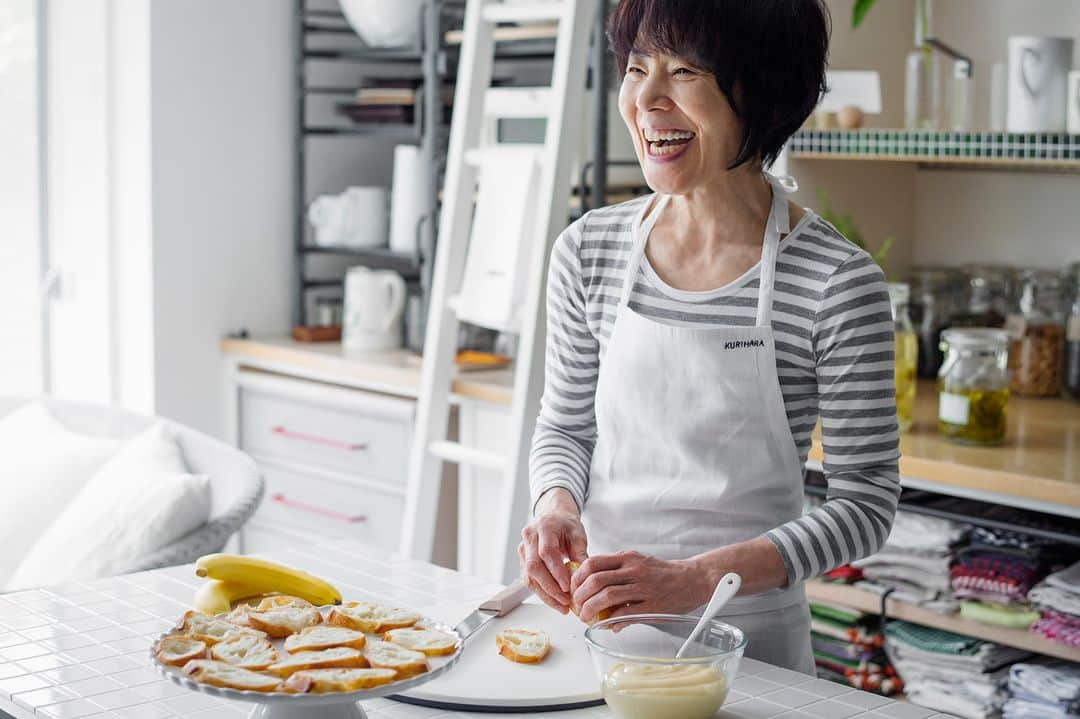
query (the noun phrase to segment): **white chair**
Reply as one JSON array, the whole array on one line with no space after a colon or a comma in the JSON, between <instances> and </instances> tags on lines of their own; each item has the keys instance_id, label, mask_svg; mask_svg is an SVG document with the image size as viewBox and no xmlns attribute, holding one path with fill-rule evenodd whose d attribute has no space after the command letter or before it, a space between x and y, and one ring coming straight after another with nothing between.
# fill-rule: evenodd
<instances>
[{"instance_id":1,"label":"white chair","mask_svg":"<svg viewBox=\"0 0 1080 719\"><path fill-rule=\"evenodd\" d=\"M176 440L192 473L209 475L212 489L211 516L205 525L149 556L137 558L128 570L138 571L193 562L204 554L221 551L230 537L241 528L258 507L264 492L264 482L254 461L241 451L209 436L174 422L107 407L42 399L54 417L74 432L122 440L132 437L158 421L164 421ZM0 418L34 398L0 398Z\"/></svg>"}]
</instances>

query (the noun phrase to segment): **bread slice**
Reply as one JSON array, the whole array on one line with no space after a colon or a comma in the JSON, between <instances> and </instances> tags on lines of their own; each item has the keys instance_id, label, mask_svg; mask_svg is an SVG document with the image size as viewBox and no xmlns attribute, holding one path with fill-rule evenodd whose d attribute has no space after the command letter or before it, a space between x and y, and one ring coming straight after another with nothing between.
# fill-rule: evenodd
<instances>
[{"instance_id":1,"label":"bread slice","mask_svg":"<svg viewBox=\"0 0 1080 719\"><path fill-rule=\"evenodd\" d=\"M205 658L208 646L205 642L191 637L179 635L169 635L159 640L156 649L156 657L160 663L171 666L184 666L189 660Z\"/></svg>"},{"instance_id":2,"label":"bread slice","mask_svg":"<svg viewBox=\"0 0 1080 719\"><path fill-rule=\"evenodd\" d=\"M245 690L267 692L278 691L281 681L278 677L270 676L242 668L223 662L211 660L191 660L184 666L183 671L196 681L214 686Z\"/></svg>"},{"instance_id":3,"label":"bread slice","mask_svg":"<svg viewBox=\"0 0 1080 719\"><path fill-rule=\"evenodd\" d=\"M261 611L249 612L248 619L251 626L264 632L271 637L277 638L286 637L301 631L305 628L321 623L322 617L318 610L312 607L282 607Z\"/></svg>"},{"instance_id":4,"label":"bread slice","mask_svg":"<svg viewBox=\"0 0 1080 719\"><path fill-rule=\"evenodd\" d=\"M234 634L252 634L265 639L267 635L262 631L205 615L194 611L187 611L175 628L180 633L204 642L208 645L212 645Z\"/></svg>"},{"instance_id":5,"label":"bread slice","mask_svg":"<svg viewBox=\"0 0 1080 719\"><path fill-rule=\"evenodd\" d=\"M278 653L272 644L266 639L247 634L237 634L221 641L214 645L210 651L211 658L220 661L236 666L256 671L264 669L278 661Z\"/></svg>"},{"instance_id":6,"label":"bread slice","mask_svg":"<svg viewBox=\"0 0 1080 719\"><path fill-rule=\"evenodd\" d=\"M398 678L402 679L428 672L429 666L426 657L423 653L385 642L370 642L364 650L364 655L371 667L394 669L398 674Z\"/></svg>"},{"instance_id":7,"label":"bread slice","mask_svg":"<svg viewBox=\"0 0 1080 719\"><path fill-rule=\"evenodd\" d=\"M301 598L287 595L273 595L262 598L256 608L256 611L266 611L271 609L275 609L288 607L305 608L310 608L314 606L311 602Z\"/></svg>"},{"instance_id":8,"label":"bread slice","mask_svg":"<svg viewBox=\"0 0 1080 719\"><path fill-rule=\"evenodd\" d=\"M265 671L282 677L286 677L298 671L313 669L336 668L366 668L368 664L363 654L357 649L345 647L335 647L318 651L305 651L287 655L268 667Z\"/></svg>"},{"instance_id":9,"label":"bread slice","mask_svg":"<svg viewBox=\"0 0 1080 719\"><path fill-rule=\"evenodd\" d=\"M459 639L453 635L427 628L410 627L391 630L383 634L383 640L424 654L428 656L442 656L452 654L456 649Z\"/></svg>"},{"instance_id":10,"label":"bread slice","mask_svg":"<svg viewBox=\"0 0 1080 719\"><path fill-rule=\"evenodd\" d=\"M362 650L366 641L365 635L361 632L343 627L322 624L306 628L301 631L286 638L284 642L284 649L290 653L302 651L312 651L336 647L348 647Z\"/></svg>"},{"instance_id":11,"label":"bread slice","mask_svg":"<svg viewBox=\"0 0 1080 719\"><path fill-rule=\"evenodd\" d=\"M501 655L513 662L532 664L539 663L549 654L551 647L550 639L546 633L539 631L532 631L516 629L504 629L496 633L496 645Z\"/></svg>"},{"instance_id":12,"label":"bread slice","mask_svg":"<svg viewBox=\"0 0 1080 719\"><path fill-rule=\"evenodd\" d=\"M366 602L347 602L330 610L327 620L330 624L354 629L362 632L380 634L393 629L411 627L419 621L420 615L407 610Z\"/></svg>"},{"instance_id":13,"label":"bread slice","mask_svg":"<svg viewBox=\"0 0 1080 719\"><path fill-rule=\"evenodd\" d=\"M397 674L396 670L381 668L364 668L360 669L321 669L300 671L293 674L284 682L283 687L289 692L304 693L350 692L378 687L394 681Z\"/></svg>"},{"instance_id":14,"label":"bread slice","mask_svg":"<svg viewBox=\"0 0 1080 719\"><path fill-rule=\"evenodd\" d=\"M592 623L609 619L613 611L609 608L600 611L595 618ZM568 560L565 565L571 576L580 568L580 564L576 562ZM570 611L576 616L580 616L580 608L571 599Z\"/></svg>"}]
</instances>

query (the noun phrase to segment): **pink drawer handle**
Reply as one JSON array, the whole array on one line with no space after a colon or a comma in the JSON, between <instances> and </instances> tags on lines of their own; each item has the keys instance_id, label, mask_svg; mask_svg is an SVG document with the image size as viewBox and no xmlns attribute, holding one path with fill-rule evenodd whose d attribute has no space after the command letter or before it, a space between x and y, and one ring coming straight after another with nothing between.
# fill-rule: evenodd
<instances>
[{"instance_id":1,"label":"pink drawer handle","mask_svg":"<svg viewBox=\"0 0 1080 719\"><path fill-rule=\"evenodd\" d=\"M291 431L282 426L274 426L271 431L275 434L286 438L309 442L351 451L362 451L367 449L367 444L355 444L297 432Z\"/></svg>"},{"instance_id":2,"label":"pink drawer handle","mask_svg":"<svg viewBox=\"0 0 1080 719\"><path fill-rule=\"evenodd\" d=\"M347 523L361 523L366 522L366 516L361 515L351 516L345 515L335 511L317 507L293 500L289 500L282 494L275 494L271 497L272 501L288 508L310 513Z\"/></svg>"}]
</instances>

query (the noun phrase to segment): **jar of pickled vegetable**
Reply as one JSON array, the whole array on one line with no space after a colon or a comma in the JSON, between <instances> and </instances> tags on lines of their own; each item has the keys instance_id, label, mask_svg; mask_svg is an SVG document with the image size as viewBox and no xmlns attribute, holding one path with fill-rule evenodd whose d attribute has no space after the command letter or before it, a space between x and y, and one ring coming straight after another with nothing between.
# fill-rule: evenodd
<instances>
[{"instance_id":1,"label":"jar of pickled vegetable","mask_svg":"<svg viewBox=\"0 0 1080 719\"><path fill-rule=\"evenodd\" d=\"M1009 315L1006 326L1012 340L1009 353L1010 389L1017 394L1035 397L1057 397L1063 384L1065 327L1063 292L1063 278L1058 272L1047 270L1025 270L1019 274L1017 311Z\"/></svg>"},{"instance_id":2,"label":"jar of pickled vegetable","mask_svg":"<svg viewBox=\"0 0 1080 719\"><path fill-rule=\"evenodd\" d=\"M911 428L916 392L916 370L918 359L918 342L908 310L910 287L905 283L890 283L888 287L894 324L895 350L895 378L897 413L900 432L904 432Z\"/></svg>"},{"instance_id":3,"label":"jar of pickled vegetable","mask_svg":"<svg viewBox=\"0 0 1080 719\"><path fill-rule=\"evenodd\" d=\"M912 270L909 278L910 290L909 312L918 342L918 362L917 373L919 377L933 379L937 377L943 358L941 351L941 332L949 327L953 316L958 311L962 275L954 269L939 267L917 267Z\"/></svg>"},{"instance_id":4,"label":"jar of pickled vegetable","mask_svg":"<svg viewBox=\"0 0 1080 719\"><path fill-rule=\"evenodd\" d=\"M1072 265L1067 275L1069 279L1071 304L1066 329L1065 376L1065 390L1073 399L1080 399L1080 261Z\"/></svg>"},{"instance_id":5,"label":"jar of pickled vegetable","mask_svg":"<svg viewBox=\"0 0 1080 719\"><path fill-rule=\"evenodd\" d=\"M1004 442L1006 430L1006 412L1009 395L1009 382L1007 366L1009 335L1005 331L988 328L954 328L943 332L942 347L945 357L938 379L939 395L939 433L956 442L980 445L994 445Z\"/></svg>"}]
</instances>

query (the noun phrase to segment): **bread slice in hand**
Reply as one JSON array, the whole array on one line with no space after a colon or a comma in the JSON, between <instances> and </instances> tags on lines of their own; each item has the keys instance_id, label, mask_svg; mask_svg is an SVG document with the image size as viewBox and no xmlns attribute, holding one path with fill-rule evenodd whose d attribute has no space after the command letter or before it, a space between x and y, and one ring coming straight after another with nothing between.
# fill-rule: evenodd
<instances>
[{"instance_id":1,"label":"bread slice in hand","mask_svg":"<svg viewBox=\"0 0 1080 719\"><path fill-rule=\"evenodd\" d=\"M590 624L610 618L613 611L610 608L601 610ZM580 564L574 561L566 560L565 565L571 576L580 568ZM570 611L576 616L580 617L580 608L571 599Z\"/></svg>"},{"instance_id":2,"label":"bread slice in hand","mask_svg":"<svg viewBox=\"0 0 1080 719\"><path fill-rule=\"evenodd\" d=\"M318 651L305 651L287 655L265 669L268 672L282 677L286 677L298 671L313 669L336 668L366 668L368 664L360 650L346 647L336 647Z\"/></svg>"},{"instance_id":3,"label":"bread slice in hand","mask_svg":"<svg viewBox=\"0 0 1080 719\"><path fill-rule=\"evenodd\" d=\"M278 661L278 653L272 644L266 639L247 634L237 634L220 641L210 649L210 658L255 671L264 669Z\"/></svg>"},{"instance_id":4,"label":"bread slice in hand","mask_svg":"<svg viewBox=\"0 0 1080 719\"><path fill-rule=\"evenodd\" d=\"M391 630L382 635L384 641L416 651L420 652L427 656L442 656L452 654L458 645L458 637L428 628L411 627Z\"/></svg>"},{"instance_id":5,"label":"bread slice in hand","mask_svg":"<svg viewBox=\"0 0 1080 719\"><path fill-rule=\"evenodd\" d=\"M380 634L393 629L411 627L419 621L420 616L412 611L366 602L348 602L332 608L326 620L332 625L342 626L363 632Z\"/></svg>"},{"instance_id":6,"label":"bread slice in hand","mask_svg":"<svg viewBox=\"0 0 1080 719\"><path fill-rule=\"evenodd\" d=\"M318 610L312 607L293 607L287 606L248 613L248 621L251 626L266 633L271 637L279 638L286 637L299 632L308 627L316 625L322 622L322 617Z\"/></svg>"},{"instance_id":7,"label":"bread slice in hand","mask_svg":"<svg viewBox=\"0 0 1080 719\"><path fill-rule=\"evenodd\" d=\"M288 691L298 693L314 693L349 692L372 688L387 684L395 680L397 673L394 669L376 668L363 668L359 669L320 669L299 671L293 674L284 682L283 687Z\"/></svg>"},{"instance_id":8,"label":"bread slice in hand","mask_svg":"<svg viewBox=\"0 0 1080 719\"><path fill-rule=\"evenodd\" d=\"M532 664L539 663L549 654L551 647L550 639L546 633L539 631L532 631L516 629L504 629L496 633L496 644L500 655L514 662Z\"/></svg>"},{"instance_id":9,"label":"bread slice in hand","mask_svg":"<svg viewBox=\"0 0 1080 719\"><path fill-rule=\"evenodd\" d=\"M362 650L366 642L366 637L362 632L344 627L322 624L306 628L301 631L286 638L284 642L284 649L290 653L302 651L313 651L336 647L348 647Z\"/></svg>"},{"instance_id":10,"label":"bread slice in hand","mask_svg":"<svg viewBox=\"0 0 1080 719\"><path fill-rule=\"evenodd\" d=\"M214 686L245 690L268 692L278 691L281 683L279 678L259 673L223 662L211 660L191 660L184 666L183 671L196 681Z\"/></svg>"},{"instance_id":11,"label":"bread slice in hand","mask_svg":"<svg viewBox=\"0 0 1080 719\"><path fill-rule=\"evenodd\" d=\"M369 642L364 651L364 655L371 667L394 669L398 675L398 680L427 672L429 667L426 656L422 652L415 651L387 642Z\"/></svg>"},{"instance_id":12,"label":"bread slice in hand","mask_svg":"<svg viewBox=\"0 0 1080 719\"><path fill-rule=\"evenodd\" d=\"M266 633L253 628L240 625L193 611L188 611L182 617L176 628L179 633L183 634L212 645L234 634L251 634L266 639Z\"/></svg>"},{"instance_id":13,"label":"bread slice in hand","mask_svg":"<svg viewBox=\"0 0 1080 719\"><path fill-rule=\"evenodd\" d=\"M157 660L163 664L171 666L184 666L189 660L205 658L208 646L205 642L191 637L179 635L169 635L159 640L156 649Z\"/></svg>"}]
</instances>

